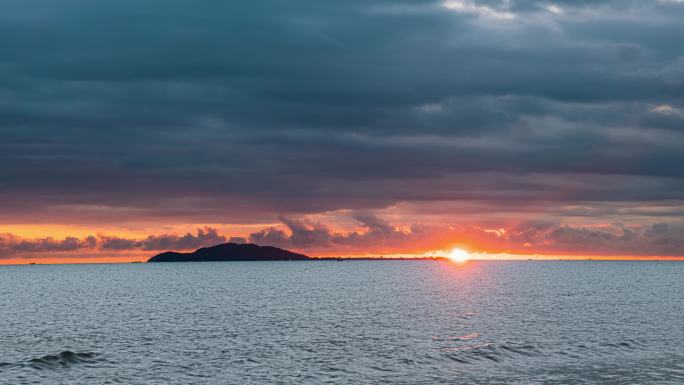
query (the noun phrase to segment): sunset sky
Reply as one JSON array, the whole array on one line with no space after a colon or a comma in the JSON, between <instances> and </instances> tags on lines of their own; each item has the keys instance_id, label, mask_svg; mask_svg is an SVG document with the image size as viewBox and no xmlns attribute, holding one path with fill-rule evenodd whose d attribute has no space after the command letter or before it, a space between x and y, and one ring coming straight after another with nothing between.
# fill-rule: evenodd
<instances>
[{"instance_id":1,"label":"sunset sky","mask_svg":"<svg viewBox=\"0 0 684 385\"><path fill-rule=\"evenodd\" d=\"M123 261L141 260L165 250L190 250L233 240L281 247L315 255L434 255L458 246L482 257L684 257L684 0L535 1L303 0L299 1L65 0L6 0L0 13L0 263Z\"/></svg>"}]
</instances>

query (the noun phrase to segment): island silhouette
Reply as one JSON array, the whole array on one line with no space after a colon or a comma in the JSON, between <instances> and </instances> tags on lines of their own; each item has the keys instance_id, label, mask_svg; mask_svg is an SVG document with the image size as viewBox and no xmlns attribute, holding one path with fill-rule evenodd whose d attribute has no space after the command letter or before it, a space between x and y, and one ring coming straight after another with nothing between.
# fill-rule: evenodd
<instances>
[{"instance_id":1,"label":"island silhouette","mask_svg":"<svg viewBox=\"0 0 684 385\"><path fill-rule=\"evenodd\" d=\"M189 253L183 253L170 251L158 254L150 258L147 262L184 262L229 261L274 261L297 260L309 260L314 259L308 256L271 246L261 246L249 243L248 244L226 243L208 247L201 248Z\"/></svg>"}]
</instances>

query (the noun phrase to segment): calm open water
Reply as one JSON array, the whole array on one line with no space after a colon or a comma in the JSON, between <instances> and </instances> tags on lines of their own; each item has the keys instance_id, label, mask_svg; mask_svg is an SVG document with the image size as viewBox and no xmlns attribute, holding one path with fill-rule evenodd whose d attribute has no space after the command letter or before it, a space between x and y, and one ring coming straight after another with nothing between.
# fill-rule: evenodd
<instances>
[{"instance_id":1,"label":"calm open water","mask_svg":"<svg viewBox=\"0 0 684 385\"><path fill-rule=\"evenodd\" d=\"M462 265L431 261L314 261L310 262L240 262L152 264L0 266L0 384L379 384L684 384L684 262L472 262Z\"/></svg>"}]
</instances>

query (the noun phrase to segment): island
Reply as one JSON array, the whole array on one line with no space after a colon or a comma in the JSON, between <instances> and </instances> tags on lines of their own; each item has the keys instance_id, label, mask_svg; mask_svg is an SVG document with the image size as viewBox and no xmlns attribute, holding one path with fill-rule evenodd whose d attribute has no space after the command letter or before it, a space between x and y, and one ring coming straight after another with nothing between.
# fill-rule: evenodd
<instances>
[{"instance_id":1,"label":"island","mask_svg":"<svg viewBox=\"0 0 684 385\"><path fill-rule=\"evenodd\" d=\"M275 247L250 244L225 243L214 246L202 248L190 253L182 253L169 251L151 257L147 262L196 262L219 261L292 261L313 260L311 257Z\"/></svg>"}]
</instances>

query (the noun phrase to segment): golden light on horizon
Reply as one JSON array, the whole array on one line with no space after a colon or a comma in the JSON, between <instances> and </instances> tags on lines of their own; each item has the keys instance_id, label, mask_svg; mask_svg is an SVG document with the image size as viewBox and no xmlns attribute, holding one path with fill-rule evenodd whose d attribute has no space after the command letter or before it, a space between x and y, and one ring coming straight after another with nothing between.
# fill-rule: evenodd
<instances>
[{"instance_id":1,"label":"golden light on horizon","mask_svg":"<svg viewBox=\"0 0 684 385\"><path fill-rule=\"evenodd\" d=\"M455 262L462 263L468 261L470 258L470 254L466 251L462 249L456 248L454 248L449 255L449 259Z\"/></svg>"}]
</instances>

